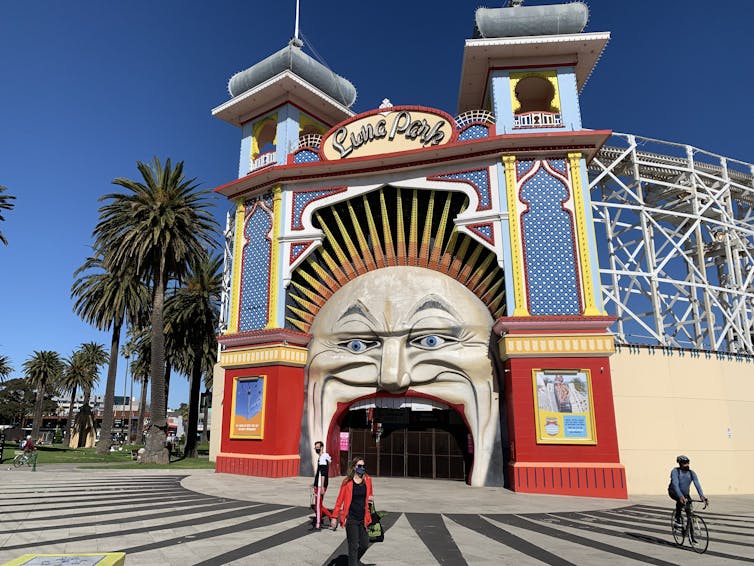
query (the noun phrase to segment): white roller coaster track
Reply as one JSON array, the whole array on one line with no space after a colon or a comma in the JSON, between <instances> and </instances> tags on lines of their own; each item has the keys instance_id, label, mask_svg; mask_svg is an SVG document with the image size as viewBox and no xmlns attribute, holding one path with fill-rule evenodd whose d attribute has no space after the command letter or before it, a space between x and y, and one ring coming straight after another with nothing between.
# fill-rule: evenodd
<instances>
[{"instance_id":1,"label":"white roller coaster track","mask_svg":"<svg viewBox=\"0 0 754 566\"><path fill-rule=\"evenodd\" d=\"M645 344L743 354L754 354L752 339L754 320L754 166L689 146L623 134L615 134L589 165L590 188L601 269L602 291L608 313L619 318L613 327L618 343Z\"/></svg>"}]
</instances>

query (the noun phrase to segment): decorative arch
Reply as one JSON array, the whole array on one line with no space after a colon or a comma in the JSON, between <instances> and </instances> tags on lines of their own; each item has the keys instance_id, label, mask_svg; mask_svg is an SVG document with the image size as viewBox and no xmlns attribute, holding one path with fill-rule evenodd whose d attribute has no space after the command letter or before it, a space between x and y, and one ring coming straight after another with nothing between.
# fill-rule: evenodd
<instances>
[{"instance_id":1,"label":"decorative arch","mask_svg":"<svg viewBox=\"0 0 754 566\"><path fill-rule=\"evenodd\" d=\"M336 291L356 277L381 268L400 266L416 266L445 273L467 287L486 305L493 317L503 316L505 306L503 269L499 266L495 252L456 226L453 220L469 208L469 197L465 192L424 189L409 189L387 185L317 209L312 215L312 225L324 234L322 242L292 273L287 302L287 325L307 333L317 312Z\"/></svg>"},{"instance_id":2,"label":"decorative arch","mask_svg":"<svg viewBox=\"0 0 754 566\"><path fill-rule=\"evenodd\" d=\"M252 128L252 160L256 159L260 154L266 145L270 144L276 147L277 121L277 114L272 114L255 123Z\"/></svg>"}]
</instances>

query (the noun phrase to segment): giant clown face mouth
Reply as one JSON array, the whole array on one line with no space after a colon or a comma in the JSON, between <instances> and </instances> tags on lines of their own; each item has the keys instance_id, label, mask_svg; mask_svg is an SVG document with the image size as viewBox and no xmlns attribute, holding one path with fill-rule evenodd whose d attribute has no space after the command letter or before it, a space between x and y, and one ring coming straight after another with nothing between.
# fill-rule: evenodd
<instances>
[{"instance_id":1,"label":"giant clown face mouth","mask_svg":"<svg viewBox=\"0 0 754 566\"><path fill-rule=\"evenodd\" d=\"M419 399L431 400L454 407L466 421L474 446L474 463L470 481L471 485L484 485L499 422L498 397L495 391L489 354L489 339L492 319L482 302L466 288L446 275L417 267L395 267L377 270L358 277L337 291L322 308L312 324L311 333L307 408L309 432L313 439L326 439L333 430L345 407L355 401L370 398L404 397L407 404Z\"/></svg>"}]
</instances>

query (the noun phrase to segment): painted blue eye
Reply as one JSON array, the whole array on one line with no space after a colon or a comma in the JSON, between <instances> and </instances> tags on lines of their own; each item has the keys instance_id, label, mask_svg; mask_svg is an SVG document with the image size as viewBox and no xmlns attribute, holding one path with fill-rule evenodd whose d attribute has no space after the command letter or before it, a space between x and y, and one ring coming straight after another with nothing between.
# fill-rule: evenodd
<instances>
[{"instance_id":1,"label":"painted blue eye","mask_svg":"<svg viewBox=\"0 0 754 566\"><path fill-rule=\"evenodd\" d=\"M345 348L354 353L362 353L372 347L376 342L369 342L357 339L353 339L351 340L340 344L340 346Z\"/></svg>"},{"instance_id":2,"label":"painted blue eye","mask_svg":"<svg viewBox=\"0 0 754 566\"><path fill-rule=\"evenodd\" d=\"M447 340L441 336L435 335L428 335L419 337L411 341L411 344L417 347L425 349L435 349L440 347L446 344Z\"/></svg>"}]
</instances>

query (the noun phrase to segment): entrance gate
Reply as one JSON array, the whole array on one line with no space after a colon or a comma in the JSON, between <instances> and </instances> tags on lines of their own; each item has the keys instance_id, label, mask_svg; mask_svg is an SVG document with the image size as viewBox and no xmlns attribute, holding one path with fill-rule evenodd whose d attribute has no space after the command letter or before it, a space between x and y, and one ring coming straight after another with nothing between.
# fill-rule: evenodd
<instances>
[{"instance_id":1,"label":"entrance gate","mask_svg":"<svg viewBox=\"0 0 754 566\"><path fill-rule=\"evenodd\" d=\"M453 410L413 411L409 409L374 409L349 410L339 430L349 433L349 450L340 452L341 473L347 473L349 463L353 457L363 457L369 474L378 477L410 477L467 481L472 461L468 431L464 423Z\"/></svg>"}]
</instances>

